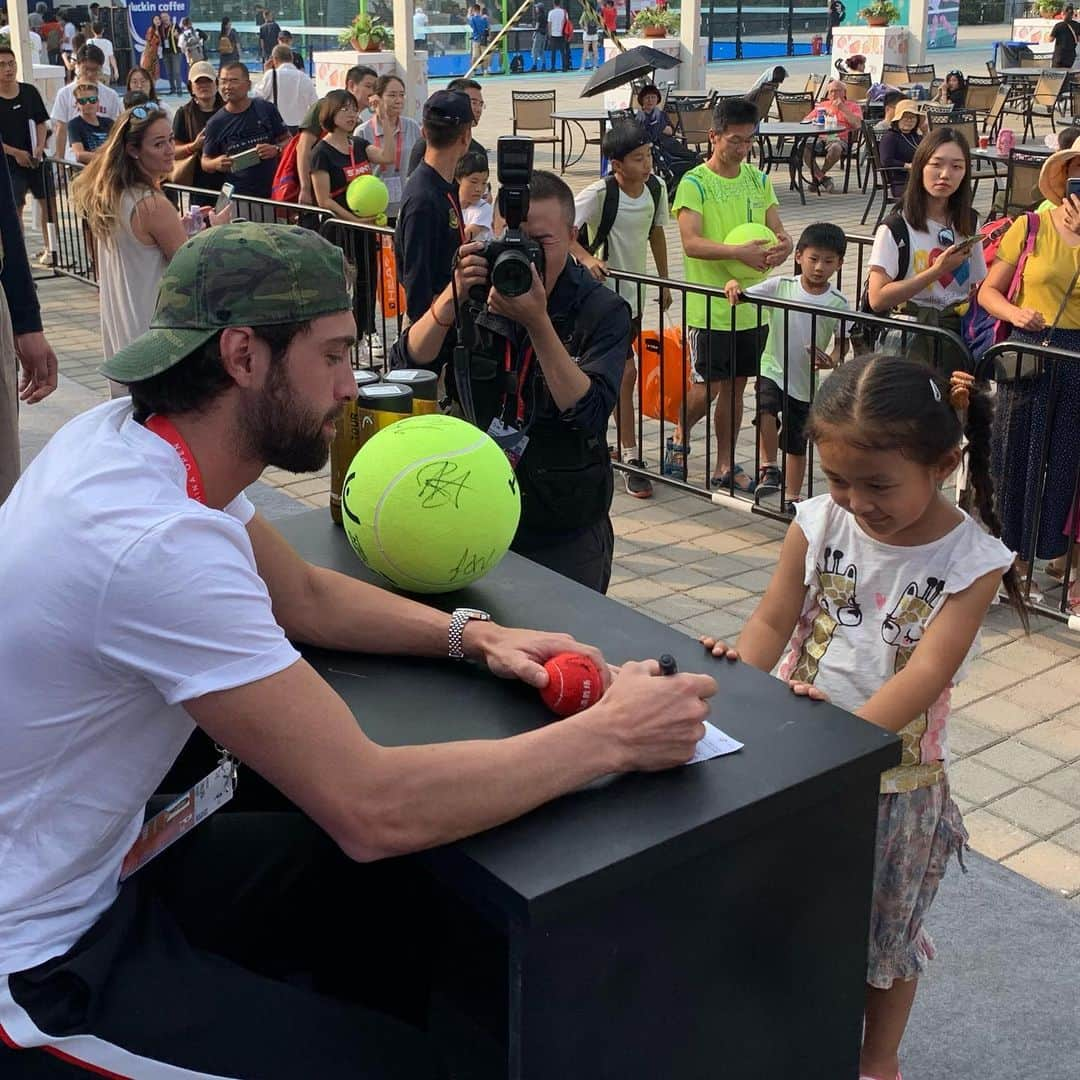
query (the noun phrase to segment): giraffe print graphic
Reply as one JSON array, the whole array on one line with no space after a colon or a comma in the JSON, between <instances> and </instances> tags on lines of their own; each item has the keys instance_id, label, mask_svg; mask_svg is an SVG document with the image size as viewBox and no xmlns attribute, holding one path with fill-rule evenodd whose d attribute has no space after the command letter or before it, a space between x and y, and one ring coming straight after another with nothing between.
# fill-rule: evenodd
<instances>
[{"instance_id":1,"label":"giraffe print graphic","mask_svg":"<svg viewBox=\"0 0 1080 1080\"><path fill-rule=\"evenodd\" d=\"M849 563L845 569L839 569L844 556L842 551L825 547L823 565L817 569L819 613L814 618L809 636L803 644L798 662L790 675L791 680L810 683L815 681L820 665L839 626L858 627L862 622L862 611L856 596L858 572L854 563Z\"/></svg>"},{"instance_id":2,"label":"giraffe print graphic","mask_svg":"<svg viewBox=\"0 0 1080 1080\"><path fill-rule=\"evenodd\" d=\"M881 635L886 644L896 646L894 674L903 670L907 664L944 589L945 580L929 576L921 592L917 581L911 581L883 621ZM901 729L902 751L901 768L919 765L921 758L921 740L928 727L928 716L924 713Z\"/></svg>"}]
</instances>

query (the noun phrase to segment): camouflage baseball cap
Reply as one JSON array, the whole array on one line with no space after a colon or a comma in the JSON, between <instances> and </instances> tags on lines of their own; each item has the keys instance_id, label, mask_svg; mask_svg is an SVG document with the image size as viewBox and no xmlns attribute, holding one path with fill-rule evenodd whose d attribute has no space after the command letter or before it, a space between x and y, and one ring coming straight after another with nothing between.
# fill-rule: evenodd
<instances>
[{"instance_id":1,"label":"camouflage baseball cap","mask_svg":"<svg viewBox=\"0 0 1080 1080\"><path fill-rule=\"evenodd\" d=\"M351 309L342 251L313 231L293 226L238 222L208 228L178 249L164 272L149 330L109 359L100 368L105 375L120 383L134 383L168 370L206 342L220 329L231 326L260 326L303 321Z\"/></svg>"}]
</instances>

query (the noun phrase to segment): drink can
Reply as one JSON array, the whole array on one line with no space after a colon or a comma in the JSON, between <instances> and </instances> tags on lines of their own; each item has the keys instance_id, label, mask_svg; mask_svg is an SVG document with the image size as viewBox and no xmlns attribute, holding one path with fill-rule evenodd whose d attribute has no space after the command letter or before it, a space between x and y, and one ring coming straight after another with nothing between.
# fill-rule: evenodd
<instances>
[{"instance_id":1,"label":"drink can","mask_svg":"<svg viewBox=\"0 0 1080 1080\"><path fill-rule=\"evenodd\" d=\"M438 411L437 401L438 395L438 376L434 371L423 369L397 369L386 372L384 379L385 383L409 386L412 391L412 414L431 414Z\"/></svg>"},{"instance_id":2,"label":"drink can","mask_svg":"<svg viewBox=\"0 0 1080 1080\"><path fill-rule=\"evenodd\" d=\"M816 111L816 123L820 126L824 126L826 121L827 114L825 108L819 107Z\"/></svg>"},{"instance_id":3,"label":"drink can","mask_svg":"<svg viewBox=\"0 0 1080 1080\"><path fill-rule=\"evenodd\" d=\"M356 401L348 401L335 425L335 432L330 451L330 506L332 521L341 525L340 494L347 468L359 447L359 424ZM380 375L368 367L354 371L358 394L361 389L378 383Z\"/></svg>"}]
</instances>

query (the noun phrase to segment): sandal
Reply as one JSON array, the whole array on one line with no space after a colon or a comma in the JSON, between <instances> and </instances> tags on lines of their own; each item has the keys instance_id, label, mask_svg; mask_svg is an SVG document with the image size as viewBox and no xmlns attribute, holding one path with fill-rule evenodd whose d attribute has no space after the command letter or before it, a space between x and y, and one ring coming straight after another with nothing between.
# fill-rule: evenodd
<instances>
[{"instance_id":1,"label":"sandal","mask_svg":"<svg viewBox=\"0 0 1080 1080\"><path fill-rule=\"evenodd\" d=\"M734 490L745 493L752 493L756 487L756 483L745 471L740 465L736 464L731 472L727 472L712 477L709 484L710 488L714 490L719 490L732 487L732 477L734 477ZM741 478L746 483L740 483Z\"/></svg>"}]
</instances>

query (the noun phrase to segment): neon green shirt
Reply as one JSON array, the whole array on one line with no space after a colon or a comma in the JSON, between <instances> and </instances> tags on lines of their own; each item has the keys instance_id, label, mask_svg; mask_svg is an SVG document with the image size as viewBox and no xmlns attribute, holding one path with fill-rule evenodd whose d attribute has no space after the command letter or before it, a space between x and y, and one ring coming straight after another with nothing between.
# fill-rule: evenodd
<instances>
[{"instance_id":1,"label":"neon green shirt","mask_svg":"<svg viewBox=\"0 0 1080 1080\"><path fill-rule=\"evenodd\" d=\"M673 208L676 213L684 207L702 215L702 237L721 244L735 226L749 222L764 224L767 210L778 203L770 178L754 166L744 162L735 178L720 177L705 163L685 173L677 189ZM706 297L691 292L687 296L687 321L690 326L726 330L731 328L730 306L724 297L713 298L710 323L707 319ZM731 260L701 259L684 256L684 270L687 283L723 288L733 275ZM753 305L743 303L736 306L736 329L748 329L757 326L757 316Z\"/></svg>"}]
</instances>

